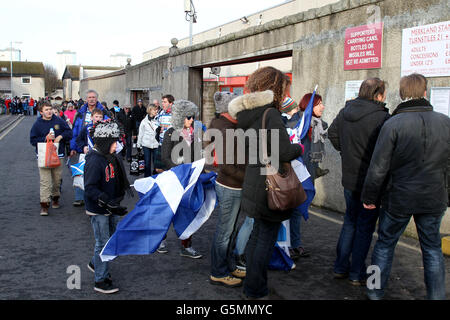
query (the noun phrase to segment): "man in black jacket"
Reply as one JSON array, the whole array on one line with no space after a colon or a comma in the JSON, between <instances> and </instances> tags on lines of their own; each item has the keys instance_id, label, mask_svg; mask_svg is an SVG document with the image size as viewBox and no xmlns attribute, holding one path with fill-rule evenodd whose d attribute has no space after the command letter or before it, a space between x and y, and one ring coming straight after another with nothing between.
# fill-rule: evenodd
<instances>
[{"instance_id":1,"label":"man in black jacket","mask_svg":"<svg viewBox=\"0 0 450 320\"><path fill-rule=\"evenodd\" d=\"M143 104L143 103L142 99L138 99L137 105L133 107L132 111L132 115L134 119L137 133L138 133L140 124L142 120L143 120L147 113L146 112L146 108Z\"/></svg>"},{"instance_id":2,"label":"man in black jacket","mask_svg":"<svg viewBox=\"0 0 450 320\"><path fill-rule=\"evenodd\" d=\"M122 122L124 128L126 141L126 158L128 162L131 162L132 152L132 148L133 140L136 139L137 134L134 119L132 115L131 107L130 105L126 105L125 104Z\"/></svg>"},{"instance_id":3,"label":"man in black jacket","mask_svg":"<svg viewBox=\"0 0 450 320\"><path fill-rule=\"evenodd\" d=\"M365 209L360 199L362 187L380 129L389 116L388 110L385 106L385 82L377 78L371 78L364 81L361 85L358 98L348 101L331 125L328 131L328 136L335 149L340 151L342 160L342 182L346 204L346 211L344 221L337 246L337 256L334 266L335 278L342 279L348 277L352 285L364 285L366 277L366 267L365 262L370 246L378 215L378 210L374 211Z\"/></svg>"},{"instance_id":4,"label":"man in black jacket","mask_svg":"<svg viewBox=\"0 0 450 320\"><path fill-rule=\"evenodd\" d=\"M413 215L423 255L424 275L428 299L445 299L445 270L440 237L440 224L448 205L448 194L446 189L450 150L450 120L448 116L433 111L431 104L426 100L427 80L422 74L411 74L400 79L400 97L404 102L397 107L392 116L383 126L376 144L361 196L365 208L375 210L381 197L381 207L379 229L379 236L372 255L372 265L377 266L381 273L380 286L369 286L368 297L377 300L383 297L389 276L396 243Z\"/></svg>"}]
</instances>

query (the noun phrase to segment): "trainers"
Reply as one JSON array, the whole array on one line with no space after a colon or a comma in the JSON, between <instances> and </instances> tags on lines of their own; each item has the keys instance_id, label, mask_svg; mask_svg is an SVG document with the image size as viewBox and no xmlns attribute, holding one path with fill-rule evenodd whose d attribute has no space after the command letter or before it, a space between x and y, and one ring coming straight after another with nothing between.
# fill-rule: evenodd
<instances>
[{"instance_id":1,"label":"trainers","mask_svg":"<svg viewBox=\"0 0 450 320\"><path fill-rule=\"evenodd\" d=\"M191 247L186 248L182 247L180 253L181 256L189 257L195 259L201 258L203 256L197 252L196 251L196 250Z\"/></svg>"},{"instance_id":2,"label":"trainers","mask_svg":"<svg viewBox=\"0 0 450 320\"><path fill-rule=\"evenodd\" d=\"M302 247L298 247L297 249L299 254L299 257L308 257L310 256L310 252L309 251Z\"/></svg>"},{"instance_id":3,"label":"trainers","mask_svg":"<svg viewBox=\"0 0 450 320\"><path fill-rule=\"evenodd\" d=\"M119 289L115 286L112 284L112 280L108 280L106 279L103 281L99 282L95 282L94 290L102 293L109 294L114 293L119 291Z\"/></svg>"},{"instance_id":4,"label":"trainers","mask_svg":"<svg viewBox=\"0 0 450 320\"><path fill-rule=\"evenodd\" d=\"M335 279L344 279L348 277L348 273L338 273L334 272L333 274Z\"/></svg>"},{"instance_id":5,"label":"trainers","mask_svg":"<svg viewBox=\"0 0 450 320\"><path fill-rule=\"evenodd\" d=\"M246 264L245 257L244 255L240 255L236 257L236 267L241 270L246 271Z\"/></svg>"},{"instance_id":6,"label":"trainers","mask_svg":"<svg viewBox=\"0 0 450 320\"><path fill-rule=\"evenodd\" d=\"M53 209L57 209L60 208L59 200L59 196L54 196L56 197L52 197L52 207Z\"/></svg>"},{"instance_id":7,"label":"trainers","mask_svg":"<svg viewBox=\"0 0 450 320\"><path fill-rule=\"evenodd\" d=\"M230 276L222 277L215 277L211 275L210 278L210 283L216 285L220 285L228 287L237 287L242 285L242 281L241 279Z\"/></svg>"},{"instance_id":8,"label":"trainers","mask_svg":"<svg viewBox=\"0 0 450 320\"><path fill-rule=\"evenodd\" d=\"M354 286L366 286L366 280L350 280L349 278L349 283Z\"/></svg>"},{"instance_id":9,"label":"trainers","mask_svg":"<svg viewBox=\"0 0 450 320\"><path fill-rule=\"evenodd\" d=\"M83 205L84 203L84 201L82 200L76 200L73 202L73 206L78 207Z\"/></svg>"},{"instance_id":10,"label":"trainers","mask_svg":"<svg viewBox=\"0 0 450 320\"><path fill-rule=\"evenodd\" d=\"M159 246L157 250L158 253L168 253L167 245L166 244L166 240L162 240L162 241Z\"/></svg>"},{"instance_id":11,"label":"trainers","mask_svg":"<svg viewBox=\"0 0 450 320\"><path fill-rule=\"evenodd\" d=\"M299 252L297 248L290 248L289 250L290 258L295 261L297 261L299 257Z\"/></svg>"},{"instance_id":12,"label":"trainers","mask_svg":"<svg viewBox=\"0 0 450 320\"><path fill-rule=\"evenodd\" d=\"M246 276L246 271L238 269L237 267L231 274L235 277L240 278L245 278Z\"/></svg>"},{"instance_id":13,"label":"trainers","mask_svg":"<svg viewBox=\"0 0 450 320\"><path fill-rule=\"evenodd\" d=\"M94 264L91 262L89 262L87 266L87 267L90 271L95 273L95 271Z\"/></svg>"},{"instance_id":14,"label":"trainers","mask_svg":"<svg viewBox=\"0 0 450 320\"><path fill-rule=\"evenodd\" d=\"M42 216L48 216L49 203L45 202L41 202L40 205L41 205L40 214Z\"/></svg>"}]
</instances>

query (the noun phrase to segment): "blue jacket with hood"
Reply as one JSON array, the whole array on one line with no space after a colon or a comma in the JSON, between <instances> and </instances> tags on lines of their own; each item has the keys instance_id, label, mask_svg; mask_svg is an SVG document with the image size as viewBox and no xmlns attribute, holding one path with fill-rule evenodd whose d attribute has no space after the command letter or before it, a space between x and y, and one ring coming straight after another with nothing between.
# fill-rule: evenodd
<instances>
[{"instance_id":1,"label":"blue jacket with hood","mask_svg":"<svg viewBox=\"0 0 450 320\"><path fill-rule=\"evenodd\" d=\"M79 134L81 133L84 126L84 122L86 114L88 110L88 106L86 102L79 110L75 116L74 118L74 122L72 132L73 132L73 136L70 142L70 150L74 150L78 152L78 153L82 153L83 151L77 146L77 142L76 141ZM109 117L109 113L103 106L100 102L97 102L96 108L97 108L103 111L105 115L103 119L108 119Z\"/></svg>"}]
</instances>

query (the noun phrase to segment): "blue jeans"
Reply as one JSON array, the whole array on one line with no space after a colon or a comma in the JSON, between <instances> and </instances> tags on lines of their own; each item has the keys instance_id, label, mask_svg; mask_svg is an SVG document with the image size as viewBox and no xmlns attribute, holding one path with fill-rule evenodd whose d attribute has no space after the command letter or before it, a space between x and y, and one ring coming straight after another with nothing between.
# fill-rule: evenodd
<instances>
[{"instance_id":1,"label":"blue jeans","mask_svg":"<svg viewBox=\"0 0 450 320\"><path fill-rule=\"evenodd\" d=\"M421 248L423 260L424 272L424 278L427 291L427 299L434 300L445 300L445 268L441 246L440 229L441 221L444 213L428 214L413 214ZM380 268L381 274L381 289L368 289L367 293L369 298L374 300L382 298L389 278L396 244L403 233L412 215L398 216L382 210L380 214L379 228L378 233L379 236L374 248L372 256L372 265L376 265Z\"/></svg>"},{"instance_id":2,"label":"blue jeans","mask_svg":"<svg viewBox=\"0 0 450 320\"><path fill-rule=\"evenodd\" d=\"M75 201L83 200L84 202L84 190L81 189L77 187L74 187L75 195Z\"/></svg>"},{"instance_id":3,"label":"blue jeans","mask_svg":"<svg viewBox=\"0 0 450 320\"><path fill-rule=\"evenodd\" d=\"M349 280L365 280L367 276L365 262L371 243L376 224L379 214L379 209L370 210L364 209L363 204L360 199L360 193L344 189L344 194L347 206L343 224L336 250L337 256L334 266L334 272L341 274L349 273Z\"/></svg>"},{"instance_id":4,"label":"blue jeans","mask_svg":"<svg viewBox=\"0 0 450 320\"><path fill-rule=\"evenodd\" d=\"M153 175L155 158L157 148L151 149L152 148L143 147L144 155L145 166L144 177L148 177Z\"/></svg>"},{"instance_id":5,"label":"blue jeans","mask_svg":"<svg viewBox=\"0 0 450 320\"><path fill-rule=\"evenodd\" d=\"M241 226L236 239L236 243L234 253L235 255L239 256L244 254L246 246L253 228L254 220L254 219L247 216Z\"/></svg>"},{"instance_id":6,"label":"blue jeans","mask_svg":"<svg viewBox=\"0 0 450 320\"><path fill-rule=\"evenodd\" d=\"M302 246L301 237L301 221L303 216L301 212L297 209L295 209L290 219L290 232L291 248L297 248Z\"/></svg>"},{"instance_id":7,"label":"blue jeans","mask_svg":"<svg viewBox=\"0 0 450 320\"><path fill-rule=\"evenodd\" d=\"M108 262L102 262L100 256L99 256L103 248L109 239L111 235L115 232L117 224L119 220L119 216L112 215L108 216L100 215L96 215L94 216L90 216L91 223L93 228L95 240L94 254L91 261L94 265L95 273L95 282L100 282L107 278L109 273Z\"/></svg>"},{"instance_id":8,"label":"blue jeans","mask_svg":"<svg viewBox=\"0 0 450 320\"><path fill-rule=\"evenodd\" d=\"M277 240L281 222L273 222L260 219L254 219L254 223L252 232L245 251L246 261L246 276L244 282L244 294L249 297L256 298L260 298L268 295L267 274L268 267L275 244Z\"/></svg>"},{"instance_id":9,"label":"blue jeans","mask_svg":"<svg viewBox=\"0 0 450 320\"><path fill-rule=\"evenodd\" d=\"M232 250L230 247L232 236L236 231L237 225L236 227L240 206L241 194L241 190L235 190L224 187L216 183L215 186L216 192L218 199L218 220L211 250L211 275L215 277L226 277L233 271L236 269L235 261Z\"/></svg>"}]
</instances>

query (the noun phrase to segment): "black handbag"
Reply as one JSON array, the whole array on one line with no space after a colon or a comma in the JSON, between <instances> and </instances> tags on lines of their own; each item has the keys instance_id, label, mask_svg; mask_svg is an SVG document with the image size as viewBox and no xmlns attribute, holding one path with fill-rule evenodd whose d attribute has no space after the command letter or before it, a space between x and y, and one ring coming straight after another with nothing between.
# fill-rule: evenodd
<instances>
[{"instance_id":1,"label":"black handbag","mask_svg":"<svg viewBox=\"0 0 450 320\"><path fill-rule=\"evenodd\" d=\"M270 107L264 111L262 122L262 147L263 157L267 172L265 184L266 182L267 200L269 209L273 210L282 211L295 208L307 200L307 196L302 185L292 167L290 163L282 163L282 173L281 173L269 163L267 152L267 132L265 129L266 117Z\"/></svg>"}]
</instances>

